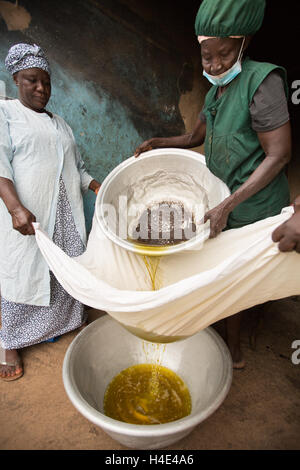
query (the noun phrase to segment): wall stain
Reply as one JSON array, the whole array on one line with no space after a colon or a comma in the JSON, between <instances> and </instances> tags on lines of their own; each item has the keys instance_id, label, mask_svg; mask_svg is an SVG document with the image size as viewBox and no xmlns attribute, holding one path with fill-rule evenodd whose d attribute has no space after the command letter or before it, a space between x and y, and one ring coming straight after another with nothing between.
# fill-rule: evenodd
<instances>
[{"instance_id":1,"label":"wall stain","mask_svg":"<svg viewBox=\"0 0 300 470\"><path fill-rule=\"evenodd\" d=\"M31 16L29 12L23 7L18 5L19 2L13 3L6 1L0 1L0 14L5 22L9 31L18 31L16 30L22 31L26 30L29 26L31 21Z\"/></svg>"}]
</instances>

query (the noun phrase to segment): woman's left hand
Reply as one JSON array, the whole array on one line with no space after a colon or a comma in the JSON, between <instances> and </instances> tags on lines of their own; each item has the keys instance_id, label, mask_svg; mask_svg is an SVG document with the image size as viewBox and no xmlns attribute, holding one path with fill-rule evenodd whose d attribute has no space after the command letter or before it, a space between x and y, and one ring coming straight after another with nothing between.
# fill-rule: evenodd
<instances>
[{"instance_id":1,"label":"woman's left hand","mask_svg":"<svg viewBox=\"0 0 300 470\"><path fill-rule=\"evenodd\" d=\"M99 190L101 186L101 182L100 184L97 180L94 179L90 182L89 189L95 192L97 196Z\"/></svg>"},{"instance_id":2,"label":"woman's left hand","mask_svg":"<svg viewBox=\"0 0 300 470\"><path fill-rule=\"evenodd\" d=\"M228 218L230 211L223 202L217 206L206 213L204 217L204 223L208 220L210 220L210 234L209 238L214 238L226 227Z\"/></svg>"}]
</instances>

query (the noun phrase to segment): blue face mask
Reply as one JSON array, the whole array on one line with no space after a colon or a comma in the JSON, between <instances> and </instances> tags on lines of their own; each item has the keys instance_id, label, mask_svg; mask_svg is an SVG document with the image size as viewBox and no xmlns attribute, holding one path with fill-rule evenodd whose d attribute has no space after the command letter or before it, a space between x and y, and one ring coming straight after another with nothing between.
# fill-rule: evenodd
<instances>
[{"instance_id":1,"label":"blue face mask","mask_svg":"<svg viewBox=\"0 0 300 470\"><path fill-rule=\"evenodd\" d=\"M236 61L232 67L225 72L219 75L214 75L214 76L207 73L203 70L203 75L214 85L216 85L222 87L226 85L232 81L242 70L241 60L243 45L244 45L245 37L244 37L237 61Z\"/></svg>"}]
</instances>

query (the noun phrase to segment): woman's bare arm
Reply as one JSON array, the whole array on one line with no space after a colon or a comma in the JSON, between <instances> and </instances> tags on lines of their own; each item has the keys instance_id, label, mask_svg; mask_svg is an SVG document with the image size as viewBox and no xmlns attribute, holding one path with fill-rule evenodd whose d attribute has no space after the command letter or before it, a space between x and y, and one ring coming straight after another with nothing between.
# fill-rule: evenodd
<instances>
[{"instance_id":1,"label":"woman's bare arm","mask_svg":"<svg viewBox=\"0 0 300 470\"><path fill-rule=\"evenodd\" d=\"M179 136L164 138L153 138L146 141L141 144L135 151L134 157L138 157L140 154L149 150L160 148L191 148L199 146L203 144L205 138L206 132L206 123L202 121L198 118L194 129L192 133Z\"/></svg>"},{"instance_id":2,"label":"woman's bare arm","mask_svg":"<svg viewBox=\"0 0 300 470\"><path fill-rule=\"evenodd\" d=\"M266 186L276 177L289 161L291 157L291 134L290 121L273 131L258 133L258 137L266 156L262 162L250 176L247 181L243 184L233 193L220 204L205 215L205 221L210 220L211 228L211 232L210 237L214 237L225 228L229 214L235 207L255 194Z\"/></svg>"},{"instance_id":3,"label":"woman's bare arm","mask_svg":"<svg viewBox=\"0 0 300 470\"><path fill-rule=\"evenodd\" d=\"M34 230L32 224L36 219L34 215L26 208L22 204L15 189L13 182L9 179L0 177L0 196L6 206L8 211L12 218L12 222L13 228L19 232L24 235L34 235Z\"/></svg>"}]
</instances>

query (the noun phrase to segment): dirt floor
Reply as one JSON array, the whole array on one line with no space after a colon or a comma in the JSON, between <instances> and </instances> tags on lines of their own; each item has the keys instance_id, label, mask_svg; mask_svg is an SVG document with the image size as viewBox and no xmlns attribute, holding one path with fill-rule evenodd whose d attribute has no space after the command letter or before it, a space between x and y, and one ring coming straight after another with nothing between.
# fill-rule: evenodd
<instances>
[{"instance_id":1,"label":"dirt floor","mask_svg":"<svg viewBox=\"0 0 300 470\"><path fill-rule=\"evenodd\" d=\"M294 297L270 303L247 312L244 316L242 327L242 345L247 365L243 371L234 371L232 385L228 395L221 407L210 417L196 428L190 435L167 449L169 450L236 449L269 449L300 450L300 365L293 364L291 358L293 352L300 363L300 353L290 347L293 342L300 339L300 297ZM67 348L78 332L74 331L60 338L57 342L40 344L23 349L23 357L25 365L25 373L22 379L10 383L0 382L0 450L120 450L125 448L81 415L73 406L66 395L62 380L62 364ZM93 321L104 313L90 309L89 320ZM214 326L218 332L222 335L223 323Z\"/></svg>"}]
</instances>

